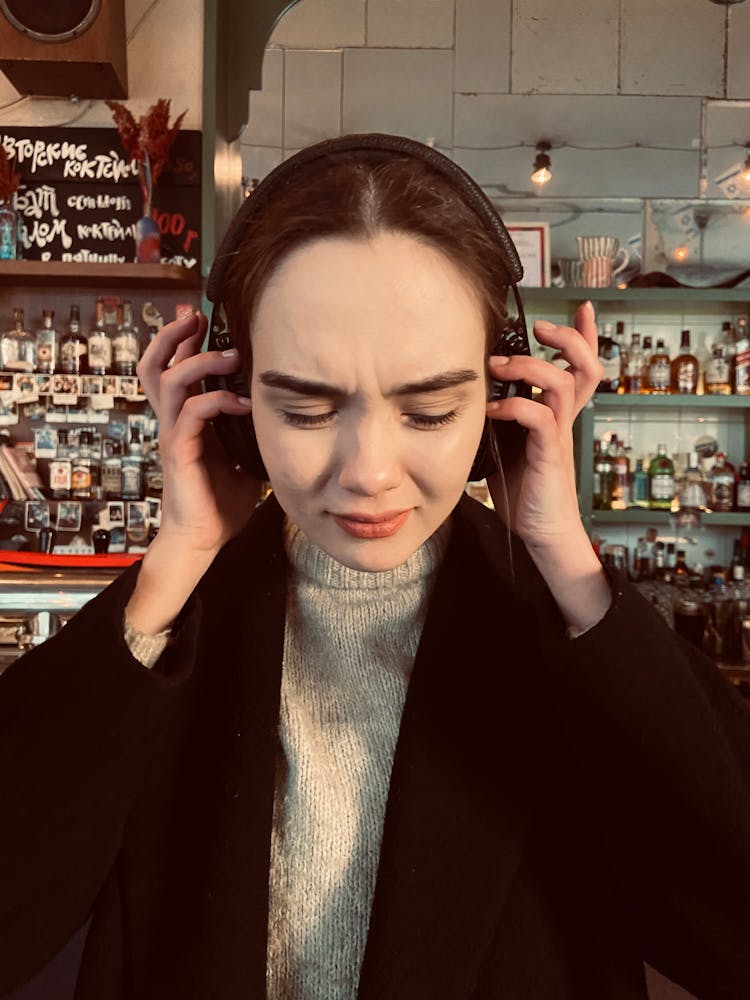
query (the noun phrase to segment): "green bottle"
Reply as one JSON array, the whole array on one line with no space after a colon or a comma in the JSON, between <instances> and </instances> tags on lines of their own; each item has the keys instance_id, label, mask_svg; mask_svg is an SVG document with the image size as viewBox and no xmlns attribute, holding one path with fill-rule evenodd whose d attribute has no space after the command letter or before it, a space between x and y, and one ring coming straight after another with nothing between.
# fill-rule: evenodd
<instances>
[{"instance_id":1,"label":"green bottle","mask_svg":"<svg viewBox=\"0 0 750 1000\"><path fill-rule=\"evenodd\" d=\"M666 444L659 444L657 448L657 455L650 463L648 472L649 480L649 505L651 509L662 510L670 510L675 493L675 483L674 464L668 455Z\"/></svg>"}]
</instances>

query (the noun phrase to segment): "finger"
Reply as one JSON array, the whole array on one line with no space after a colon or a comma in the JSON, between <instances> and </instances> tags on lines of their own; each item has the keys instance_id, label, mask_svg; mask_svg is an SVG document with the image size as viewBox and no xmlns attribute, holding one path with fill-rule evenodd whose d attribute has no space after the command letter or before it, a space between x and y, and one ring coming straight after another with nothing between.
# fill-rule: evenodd
<instances>
[{"instance_id":1,"label":"finger","mask_svg":"<svg viewBox=\"0 0 750 1000\"><path fill-rule=\"evenodd\" d=\"M161 373L166 369L181 343L189 341L193 349L190 353L195 353L200 347L206 329L197 313L192 313L162 327L144 352L135 370L153 406L153 396L158 402L158 386Z\"/></svg>"},{"instance_id":2,"label":"finger","mask_svg":"<svg viewBox=\"0 0 750 1000\"><path fill-rule=\"evenodd\" d=\"M169 428L175 423L188 398L201 391L200 383L210 375L228 376L237 370L239 359L237 349L230 349L224 352L212 351L190 355L161 373L159 387L159 414L160 424Z\"/></svg>"},{"instance_id":3,"label":"finger","mask_svg":"<svg viewBox=\"0 0 750 1000\"><path fill-rule=\"evenodd\" d=\"M550 407L559 422L571 424L575 416L578 394L575 374L571 369L565 369L539 358L522 355L516 355L509 357L490 357L490 375L502 381L511 381L520 380L542 391L542 403ZM489 409L488 403L488 414L492 415Z\"/></svg>"},{"instance_id":4,"label":"finger","mask_svg":"<svg viewBox=\"0 0 750 1000\"><path fill-rule=\"evenodd\" d=\"M207 332L208 321L206 317L201 311L197 312L198 325L195 333L179 344L172 360L168 365L176 363L191 355L198 353L201 349Z\"/></svg>"},{"instance_id":5,"label":"finger","mask_svg":"<svg viewBox=\"0 0 750 1000\"><path fill-rule=\"evenodd\" d=\"M544 345L562 353L569 364L582 371L594 370L598 362L598 341L594 340L594 346L589 342L590 330L588 326L586 336L574 327L559 325L543 320L537 320L534 326L534 334L536 339Z\"/></svg>"},{"instance_id":6,"label":"finger","mask_svg":"<svg viewBox=\"0 0 750 1000\"><path fill-rule=\"evenodd\" d=\"M536 460L546 462L559 474L561 467L565 469L571 483L575 484L575 468L572 455L572 436L569 432L565 435L560 435L560 425L551 407L538 402L520 397L512 397L505 400L492 401L487 404L487 414L492 419L504 421L515 421L528 430L527 449L530 445L536 449Z\"/></svg>"},{"instance_id":7,"label":"finger","mask_svg":"<svg viewBox=\"0 0 750 1000\"><path fill-rule=\"evenodd\" d=\"M174 457L192 443L197 446L202 454L202 435L208 423L219 415L248 416L251 411L251 403L248 397L241 397L226 390L217 391L189 397L185 402L174 425L170 440L169 452Z\"/></svg>"},{"instance_id":8,"label":"finger","mask_svg":"<svg viewBox=\"0 0 750 1000\"><path fill-rule=\"evenodd\" d=\"M598 333L595 310L592 302L588 300L578 306L574 318L574 326L583 337L594 355L598 355Z\"/></svg>"}]
</instances>

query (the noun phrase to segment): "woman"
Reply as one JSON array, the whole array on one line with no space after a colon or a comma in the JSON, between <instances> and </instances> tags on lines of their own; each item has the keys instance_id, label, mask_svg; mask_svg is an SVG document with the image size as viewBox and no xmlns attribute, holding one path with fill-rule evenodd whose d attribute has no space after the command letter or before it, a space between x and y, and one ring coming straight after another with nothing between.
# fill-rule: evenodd
<instances>
[{"instance_id":1,"label":"woman","mask_svg":"<svg viewBox=\"0 0 750 1000\"><path fill-rule=\"evenodd\" d=\"M629 586L606 578L580 524L574 484L571 424L599 381L593 308L582 306L571 329L537 322L534 335L567 359L567 372L530 356L489 356L504 315L506 259L462 187L414 149L376 162L364 150L284 174L233 242L221 283L235 349L200 351L207 323L197 315L164 328L144 355L138 372L159 418L165 475L162 527L140 566L125 574L56 637L7 671L0 682L3 800L12 819L3 833L0 989L27 979L92 914L76 998L415 998L645 998L644 958L700 996L740 999L750 994L750 724L744 705L711 664L672 634ZM498 516L462 495L488 421L526 428L522 452L489 479ZM250 415L273 495L252 514L261 484L226 456L211 423ZM492 381L538 386L541 396L487 400ZM199 387L240 372L249 393Z\"/></svg>"}]
</instances>

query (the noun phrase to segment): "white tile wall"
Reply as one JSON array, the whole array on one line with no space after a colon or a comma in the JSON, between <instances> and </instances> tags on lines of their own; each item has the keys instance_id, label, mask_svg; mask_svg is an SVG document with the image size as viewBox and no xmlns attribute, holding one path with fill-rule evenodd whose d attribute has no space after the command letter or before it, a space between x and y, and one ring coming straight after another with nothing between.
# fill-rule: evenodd
<instances>
[{"instance_id":1,"label":"white tile wall","mask_svg":"<svg viewBox=\"0 0 750 1000\"><path fill-rule=\"evenodd\" d=\"M666 95L694 95L721 98L724 94L724 60L726 7L699 0L623 0L622 11L621 88L623 93Z\"/></svg>"},{"instance_id":2,"label":"white tile wall","mask_svg":"<svg viewBox=\"0 0 750 1000\"><path fill-rule=\"evenodd\" d=\"M248 124L242 135L241 140L243 144L262 145L281 147L283 143L283 72L285 52L280 49L267 49L263 62L262 75L262 89L258 91L251 91L249 97L249 115Z\"/></svg>"},{"instance_id":3,"label":"white tile wall","mask_svg":"<svg viewBox=\"0 0 750 1000\"><path fill-rule=\"evenodd\" d=\"M559 0L515 0L513 9L512 89L514 93L582 94L617 94L619 0L599 0L595 3L572 3Z\"/></svg>"},{"instance_id":4,"label":"white tile wall","mask_svg":"<svg viewBox=\"0 0 750 1000\"><path fill-rule=\"evenodd\" d=\"M460 92L483 92L506 93L510 87L510 76L511 0L456 0L455 22L455 91Z\"/></svg>"},{"instance_id":5,"label":"white tile wall","mask_svg":"<svg viewBox=\"0 0 750 1000\"><path fill-rule=\"evenodd\" d=\"M452 48L454 43L454 0L367 0L367 45L373 47L391 46L395 47L418 48L425 47Z\"/></svg>"},{"instance_id":6,"label":"white tile wall","mask_svg":"<svg viewBox=\"0 0 750 1000\"><path fill-rule=\"evenodd\" d=\"M297 0L278 21L268 43L274 46L327 49L348 46L363 46L366 42L366 0Z\"/></svg>"},{"instance_id":7,"label":"white tile wall","mask_svg":"<svg viewBox=\"0 0 750 1000\"><path fill-rule=\"evenodd\" d=\"M341 133L342 65L342 51L291 50L285 54L285 71L283 120L284 124L283 144L287 148L302 147L326 138L337 136Z\"/></svg>"},{"instance_id":8,"label":"white tile wall","mask_svg":"<svg viewBox=\"0 0 750 1000\"><path fill-rule=\"evenodd\" d=\"M434 138L440 147L452 145L453 93L453 52L449 50L429 49L347 49L344 53L343 132L380 131L406 135L422 140Z\"/></svg>"},{"instance_id":9,"label":"white tile wall","mask_svg":"<svg viewBox=\"0 0 750 1000\"><path fill-rule=\"evenodd\" d=\"M750 61L747 54L750 49L750 8L737 5L730 7L728 12L729 16L727 75L727 98L746 99L750 96Z\"/></svg>"}]
</instances>

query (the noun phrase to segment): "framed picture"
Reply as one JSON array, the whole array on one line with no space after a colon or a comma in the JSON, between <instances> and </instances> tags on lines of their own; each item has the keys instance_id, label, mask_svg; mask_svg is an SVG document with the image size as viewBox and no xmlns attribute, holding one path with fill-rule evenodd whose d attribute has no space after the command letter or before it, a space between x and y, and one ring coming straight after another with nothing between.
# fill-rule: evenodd
<instances>
[{"instance_id":1,"label":"framed picture","mask_svg":"<svg viewBox=\"0 0 750 1000\"><path fill-rule=\"evenodd\" d=\"M520 287L550 287L550 246L549 223L536 221L532 222L514 221L507 224L506 227L514 243L524 268L524 276L520 283Z\"/></svg>"},{"instance_id":2,"label":"framed picture","mask_svg":"<svg viewBox=\"0 0 750 1000\"><path fill-rule=\"evenodd\" d=\"M27 531L38 531L50 525L49 510L49 506L46 502L38 501L26 501L25 506L25 527Z\"/></svg>"},{"instance_id":3,"label":"framed picture","mask_svg":"<svg viewBox=\"0 0 750 1000\"><path fill-rule=\"evenodd\" d=\"M61 501L58 505L56 526L59 530L79 532L81 525L81 503L74 501Z\"/></svg>"}]
</instances>

